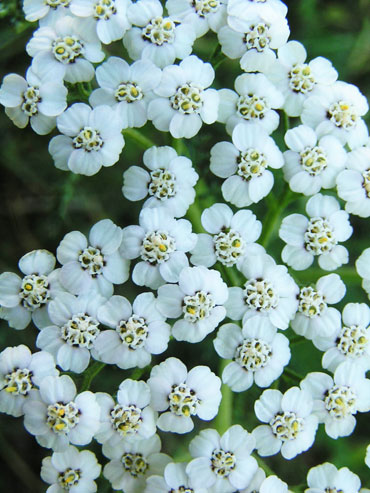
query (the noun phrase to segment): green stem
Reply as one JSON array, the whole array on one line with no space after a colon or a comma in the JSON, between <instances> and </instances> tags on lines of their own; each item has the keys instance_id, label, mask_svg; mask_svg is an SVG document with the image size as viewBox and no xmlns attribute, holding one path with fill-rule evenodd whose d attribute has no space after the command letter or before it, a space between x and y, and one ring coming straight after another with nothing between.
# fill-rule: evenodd
<instances>
[{"instance_id":1,"label":"green stem","mask_svg":"<svg viewBox=\"0 0 370 493\"><path fill-rule=\"evenodd\" d=\"M298 336L293 338L289 341L290 346L296 345L307 342L309 340L301 336Z\"/></svg>"},{"instance_id":2,"label":"green stem","mask_svg":"<svg viewBox=\"0 0 370 493\"><path fill-rule=\"evenodd\" d=\"M128 137L132 140L139 144L142 148L147 149L151 147L155 146L155 144L152 140L145 136L141 134L138 130L131 128L126 128L128 129L124 129L122 133L123 133L124 137Z\"/></svg>"},{"instance_id":3,"label":"green stem","mask_svg":"<svg viewBox=\"0 0 370 493\"><path fill-rule=\"evenodd\" d=\"M176 151L178 155L182 155L188 157L190 157L190 154L188 149L183 140L184 139L177 139L173 138L172 141L172 146Z\"/></svg>"},{"instance_id":4,"label":"green stem","mask_svg":"<svg viewBox=\"0 0 370 493\"><path fill-rule=\"evenodd\" d=\"M219 409L218 413L214 421L215 426L220 435L221 435L231 426L233 421L232 418L233 394L229 386L222 384L221 388L222 398ZM221 379L222 373L224 369L230 362L230 360L221 359L219 367L219 375Z\"/></svg>"},{"instance_id":5,"label":"green stem","mask_svg":"<svg viewBox=\"0 0 370 493\"><path fill-rule=\"evenodd\" d=\"M80 391L81 392L85 391L89 389L93 380L100 372L106 365L106 364L101 362L95 361L86 371L83 379Z\"/></svg>"},{"instance_id":6,"label":"green stem","mask_svg":"<svg viewBox=\"0 0 370 493\"><path fill-rule=\"evenodd\" d=\"M293 380L300 382L301 381L304 379L304 376L293 370L289 368L285 368L284 371L283 375L287 376Z\"/></svg>"},{"instance_id":7,"label":"green stem","mask_svg":"<svg viewBox=\"0 0 370 493\"><path fill-rule=\"evenodd\" d=\"M334 272L339 275L345 283L359 283L359 275L354 267L341 267ZM309 283L316 279L320 277L324 274L323 270L317 267L311 267L304 271L300 271L298 274L299 281L302 283Z\"/></svg>"},{"instance_id":8,"label":"green stem","mask_svg":"<svg viewBox=\"0 0 370 493\"><path fill-rule=\"evenodd\" d=\"M274 475L276 475L276 473L267 465L263 459L256 454L254 456L255 460L256 459L259 466L261 468L264 470L267 476Z\"/></svg>"},{"instance_id":9,"label":"green stem","mask_svg":"<svg viewBox=\"0 0 370 493\"><path fill-rule=\"evenodd\" d=\"M274 208L270 208L265 217L263 221L263 231L260 240L260 244L266 248L270 242L271 238L277 227L280 221L280 218L282 213L290 201L292 200L293 194L290 189L288 184L286 183L283 191L277 202L279 204Z\"/></svg>"}]
</instances>

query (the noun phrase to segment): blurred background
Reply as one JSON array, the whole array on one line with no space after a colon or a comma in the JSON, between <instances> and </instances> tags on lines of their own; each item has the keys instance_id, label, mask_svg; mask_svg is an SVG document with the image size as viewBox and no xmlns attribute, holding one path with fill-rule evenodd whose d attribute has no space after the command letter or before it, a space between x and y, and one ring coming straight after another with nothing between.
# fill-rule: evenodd
<instances>
[{"instance_id":1,"label":"blurred background","mask_svg":"<svg viewBox=\"0 0 370 493\"><path fill-rule=\"evenodd\" d=\"M63 236L69 231L79 230L87 234L91 226L100 219L109 218L122 227L137 223L142 203L130 203L121 195L122 173L129 166L142 164L143 149L128 136L119 163L110 168L104 168L94 177L83 177L57 170L47 149L51 136L38 136L28 127L22 131L15 127L0 108L0 143L1 189L0 221L1 241L0 271L17 271L17 263L20 257L31 250L45 248L54 253ZM370 97L370 0L287 0L291 38L301 41L306 47L309 60L319 55L329 58L339 73L339 79L356 84L365 96ZM338 467L347 466L361 477L364 487L370 488L370 474L364 463L365 448L370 443L370 418L359 414L355 431L351 437L334 440L326 436L321 426L313 448L291 461L284 461L279 455L266 459L266 464L296 491L304 490L308 468L326 461L332 462ZM42 458L48 455L23 428L23 420L1 415L0 420L0 491L35 493L45 491L48 487L38 478ZM14 72L23 76L31 61L25 51L25 46L37 25L24 22L20 0L0 1L0 81L6 74ZM209 173L209 150L216 142L229 139L222 124L215 124L210 128L204 125L199 134L185 145L201 178L197 187L198 205L192 208L192 215L218 201L222 201L220 190L221 180ZM368 221L353 216L350 220L355 232L347 245L350 251L350 264L338 271L347 285L346 302L368 302L367 296L360 288L360 280L354 269L354 261L369 244ZM184 343L171 342L168 351L153 360L154 365L169 356L176 355L190 367L204 363L217 373L219 362L212 343L214 335L210 335L197 347ZM252 406L263 390L255 387L241 394L234 394L233 423L240 423L249 431L258 424ZM321 353L307 341L293 347L289 367L303 377L310 371L320 371ZM11 345L26 344L34 351L37 329L31 326L19 332L9 328L6 322L0 320L0 351ZM182 438L172 434L161 434L164 450L178 460L187 460L187 445L195 433L210 424L197 421L196 431ZM106 367L93 382L91 390L115 393L120 382L133 372ZM238 61L226 61L217 68L215 87L233 87L234 79L240 72ZM216 34L210 33L195 43L194 52L206 62L217 44ZM169 134L157 132L149 122L141 131L158 145L175 144ZM324 273L315 267L307 271L293 275L299 284L314 282ZM283 244L274 230L268 250L279 264ZM131 300L142 290L129 282L115 290ZM107 53L128 58L120 41L107 47ZM262 222L266 214L268 202L263 201L251 208ZM296 200L285 213L304 212L305 198ZM286 376L279 381L279 389L283 391L299 382ZM278 199L283 181L280 169L277 173L273 196ZM98 489L102 493L112 491L107 481L100 479ZM90 448L95 451L102 464L106 463L95 443ZM278 143L282 143L282 127L274 135ZM198 220L194 225L196 232L201 232ZM143 373L141 378L148 379L149 370ZM286 335L294 337L289 329Z\"/></svg>"}]
</instances>

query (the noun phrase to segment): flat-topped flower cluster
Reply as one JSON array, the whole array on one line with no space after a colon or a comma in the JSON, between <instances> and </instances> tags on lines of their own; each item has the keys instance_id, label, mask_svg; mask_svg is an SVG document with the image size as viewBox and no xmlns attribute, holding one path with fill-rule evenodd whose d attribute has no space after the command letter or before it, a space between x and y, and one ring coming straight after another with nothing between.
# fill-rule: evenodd
<instances>
[{"instance_id":1,"label":"flat-topped flower cluster","mask_svg":"<svg viewBox=\"0 0 370 493\"><path fill-rule=\"evenodd\" d=\"M122 195L130 202L144 201L136 223L123 228L104 218L93 224L88 234L74 230L63 236L54 254L41 248L25 254L19 261L20 275L8 271L0 274L0 317L18 331L33 323L38 329L35 353L22 344L0 352L0 411L24 419L25 429L53 454L42 461L41 475L50 493L98 491L95 481L102 473L114 489L130 493L288 493L288 485L273 474L267 477L255 458L278 454L288 461L312 447L319 424L331 439L350 435L356 426L356 412L370 412L370 309L364 302L346 303L342 311L332 306L344 300L347 288L338 273L329 273L304 286L288 267L297 272L309 269L317 256L319 269L332 272L350 261L348 250L342 243L351 237L350 213L365 218L370 216L370 142L364 118L369 105L356 86L337 80L338 75L329 60L319 57L309 61L303 44L290 39L286 4L275 0L23 0L26 21L39 23L25 49L33 60L24 77L11 73L4 78L0 91L0 102L15 125L22 129L28 124L41 136L57 130L48 147L57 169L90 176L124 159L125 134L132 135L150 122L156 131L170 133L172 145L146 145L142 167L136 164L124 169ZM276 223L262 222L249 207L270 195L279 168L286 183L286 193L276 209L280 215L293 192L306 198L306 214L290 213L281 221L278 235L285 243L280 264L267 252L267 238ZM177 139L191 139L215 122L224 125L227 140L213 143L209 151L209 170L217 177L224 203L210 199L206 207L196 202L196 187L202 170ZM298 338L308 338L323 355L321 372L314 369L283 393L278 382L290 361L293 348L289 326ZM260 424L249 432L239 424L219 424L224 392L245 392L255 384L263 390L253 407ZM325 463L309 469L306 492L359 492L361 480L348 469ZM175 355L167 354L170 339L192 344L200 343L210 335L221 362L219 376L202 363L201 346L195 346L200 364L190 368ZM115 394L89 391L89 384L78 389L73 377L108 364L133 373L122 381ZM189 461L178 463L162 451L158 431L186 435L202 420L208 422L217 417L217 421L198 433L189 443ZM241 72L234 81L234 88L214 89L215 69L225 59L239 60ZM218 39L217 49L208 63L193 53L194 42L211 30ZM357 271L370 298L369 247L356 261ZM273 136L283 117L294 125L284 133L285 150L280 149ZM92 451L80 449L94 440L100 444L107 461L102 469ZM132 300L119 294L119 287L132 283L144 289ZM128 59L108 55L110 43L122 41ZM77 88L87 97L82 101L70 103ZM194 222L194 210L201 212Z\"/></svg>"}]
</instances>

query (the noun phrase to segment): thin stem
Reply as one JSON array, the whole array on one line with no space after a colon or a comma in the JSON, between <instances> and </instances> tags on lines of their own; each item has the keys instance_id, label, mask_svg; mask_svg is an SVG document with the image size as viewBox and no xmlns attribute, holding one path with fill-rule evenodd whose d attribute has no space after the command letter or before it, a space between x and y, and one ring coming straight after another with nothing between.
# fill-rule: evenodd
<instances>
[{"instance_id":1,"label":"thin stem","mask_svg":"<svg viewBox=\"0 0 370 493\"><path fill-rule=\"evenodd\" d=\"M276 475L276 473L267 465L263 459L256 454L254 456L255 460L256 459L259 466L261 468L264 470L267 476L274 475Z\"/></svg>"},{"instance_id":2,"label":"thin stem","mask_svg":"<svg viewBox=\"0 0 370 493\"><path fill-rule=\"evenodd\" d=\"M128 137L134 141L142 147L142 148L147 149L151 147L155 146L155 144L152 140L145 136L141 134L138 130L131 128L126 128L128 129L124 129L122 133L123 133L124 137Z\"/></svg>"},{"instance_id":3,"label":"thin stem","mask_svg":"<svg viewBox=\"0 0 370 493\"><path fill-rule=\"evenodd\" d=\"M287 376L293 380L300 382L301 381L304 379L304 376L293 370L289 368L285 368L284 371L283 375Z\"/></svg>"},{"instance_id":4,"label":"thin stem","mask_svg":"<svg viewBox=\"0 0 370 493\"><path fill-rule=\"evenodd\" d=\"M233 398L233 394L229 386L223 383L221 387L222 399L220 405L219 410L214 422L217 430L221 436L232 424L232 414ZM221 379L222 373L224 369L230 362L230 360L221 359L219 367L219 375Z\"/></svg>"},{"instance_id":5,"label":"thin stem","mask_svg":"<svg viewBox=\"0 0 370 493\"><path fill-rule=\"evenodd\" d=\"M308 341L307 339L301 336L299 336L292 338L289 342L290 346L297 345Z\"/></svg>"},{"instance_id":6,"label":"thin stem","mask_svg":"<svg viewBox=\"0 0 370 493\"><path fill-rule=\"evenodd\" d=\"M85 373L82 383L80 391L81 392L85 391L89 389L93 380L100 372L106 365L106 364L101 362L95 361L87 370Z\"/></svg>"}]
</instances>

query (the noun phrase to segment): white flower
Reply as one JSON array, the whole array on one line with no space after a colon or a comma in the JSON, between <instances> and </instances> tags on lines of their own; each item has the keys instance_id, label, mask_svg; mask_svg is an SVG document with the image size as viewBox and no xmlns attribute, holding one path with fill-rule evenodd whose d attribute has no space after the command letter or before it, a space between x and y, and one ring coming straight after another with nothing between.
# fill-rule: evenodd
<instances>
[{"instance_id":1,"label":"white flower","mask_svg":"<svg viewBox=\"0 0 370 493\"><path fill-rule=\"evenodd\" d=\"M51 457L46 457L42 460L41 475L42 480L51 485L46 491L46 493L63 493L67 490L73 493L77 492L92 493L97 491L97 486L94 480L100 475L101 467L98 463L95 454L88 450L79 451L76 447L68 446L64 452L54 452Z\"/></svg>"},{"instance_id":2,"label":"white flower","mask_svg":"<svg viewBox=\"0 0 370 493\"><path fill-rule=\"evenodd\" d=\"M346 286L337 274L330 274L320 278L314 286L305 286L300 289L298 300L299 301L297 313L291 323L292 329L298 334L315 341L316 339L330 337L341 328L341 321L340 312L336 309L332 307L328 307L328 304L336 304L344 297L346 290Z\"/></svg>"},{"instance_id":3,"label":"white flower","mask_svg":"<svg viewBox=\"0 0 370 493\"><path fill-rule=\"evenodd\" d=\"M123 237L120 251L123 258L132 259L140 257L141 261L135 265L132 275L133 282L140 286L147 286L155 290L166 282L177 282L182 269L188 266L188 261L186 253L194 247L197 240L196 234L191 232L192 224L187 220L183 219L175 220L168 209L162 208L143 208L139 217L139 226L129 226L123 229Z\"/></svg>"},{"instance_id":4,"label":"white flower","mask_svg":"<svg viewBox=\"0 0 370 493\"><path fill-rule=\"evenodd\" d=\"M90 361L90 351L93 350L94 343L100 331L99 324L96 315L98 308L105 302L105 298L94 292L77 297L69 293L62 293L49 303L48 310L49 316L53 325L43 328L37 337L36 346L47 351L53 355L57 364L65 371L70 370L77 373L82 373L87 367Z\"/></svg>"},{"instance_id":5,"label":"white flower","mask_svg":"<svg viewBox=\"0 0 370 493\"><path fill-rule=\"evenodd\" d=\"M368 412L370 409L370 380L365 378L365 370L361 365L355 364L351 361L345 361L338 366L334 374L334 378L326 374L319 372L315 372L309 373L301 383L301 387L312 395L314 402L314 406L313 411L321 423L325 423L325 431L327 435L334 439L344 436L349 436L353 431L356 425L356 420L354 416L357 412Z\"/></svg>"},{"instance_id":6,"label":"white flower","mask_svg":"<svg viewBox=\"0 0 370 493\"><path fill-rule=\"evenodd\" d=\"M20 345L15 347L8 347L0 353L0 411L16 417L23 415L23 405L35 392L43 378L50 375L54 376L60 373L56 370L54 359L49 353L42 351L32 354L28 347L24 345Z\"/></svg>"},{"instance_id":7,"label":"white flower","mask_svg":"<svg viewBox=\"0 0 370 493\"><path fill-rule=\"evenodd\" d=\"M268 424L259 426L253 430L252 435L256 441L256 447L259 455L263 456L269 456L274 455L280 451L283 457L289 460L310 448L314 441L318 423L317 417L312 413L313 401L309 392L302 390L297 387L293 387L283 394L277 390L273 390L269 389L264 391L259 399L255 403L254 407L257 418L261 421Z\"/></svg>"},{"instance_id":8,"label":"white flower","mask_svg":"<svg viewBox=\"0 0 370 493\"><path fill-rule=\"evenodd\" d=\"M162 475L165 467L172 460L169 456L160 452L161 446L160 438L157 434L147 439L139 440L129 440L125 439L110 447L106 444L103 445L103 454L110 459L109 463L105 465L103 472L104 476L111 482L113 489L118 490L123 490L127 493L143 493L147 478L153 475Z\"/></svg>"},{"instance_id":9,"label":"white flower","mask_svg":"<svg viewBox=\"0 0 370 493\"><path fill-rule=\"evenodd\" d=\"M307 53L303 45L296 41L290 41L278 49L278 63L273 64L267 74L277 87L283 94L285 98L283 108L287 115L292 117L296 117L301 115L304 103L308 97L313 97L322 88L331 88L338 76L337 72L332 66L330 61L322 57L318 57L306 64Z\"/></svg>"},{"instance_id":10,"label":"white flower","mask_svg":"<svg viewBox=\"0 0 370 493\"><path fill-rule=\"evenodd\" d=\"M339 325L330 337L321 337L317 338L313 341L316 347L325 352L322 359L322 367L334 373L339 364L347 360L352 361L357 364L366 369L370 369L370 308L364 303L348 303L343 310L343 326Z\"/></svg>"},{"instance_id":11,"label":"white flower","mask_svg":"<svg viewBox=\"0 0 370 493\"><path fill-rule=\"evenodd\" d=\"M96 174L103 166L108 167L114 165L118 160L125 143L124 139L121 133L121 128L117 114L108 106L102 105L93 109L83 103L75 103L57 118L57 128L63 134L52 138L49 144L49 151L53 158L56 167L63 170L71 170L72 172L89 176Z\"/></svg>"},{"instance_id":12,"label":"white flower","mask_svg":"<svg viewBox=\"0 0 370 493\"><path fill-rule=\"evenodd\" d=\"M327 135L319 139L313 129L305 125L301 125L287 131L285 135L285 141L290 150L284 152L284 156L285 164L283 168L285 180L289 182L290 190L307 195L312 195L320 192L321 188L329 189L335 186L336 180L338 173L344 169L347 158L347 154L342 145L334 136Z\"/></svg>"},{"instance_id":13,"label":"white flower","mask_svg":"<svg viewBox=\"0 0 370 493\"><path fill-rule=\"evenodd\" d=\"M270 18L276 16L281 16L285 17L288 9L284 2L280 0L228 0L227 12L229 15L228 22L231 23L235 19L230 19L230 16L243 19L247 19L256 15L259 15L264 18Z\"/></svg>"},{"instance_id":14,"label":"white flower","mask_svg":"<svg viewBox=\"0 0 370 493\"><path fill-rule=\"evenodd\" d=\"M76 395L76 387L72 379L66 375L61 376L49 376L43 379L40 384L39 397L28 401L24 406L24 425L28 432L35 435L37 441L42 447L51 448L58 452L64 451L70 443L77 445L87 445L92 440L94 433L98 430L100 409L92 392L86 391Z\"/></svg>"},{"instance_id":15,"label":"white flower","mask_svg":"<svg viewBox=\"0 0 370 493\"><path fill-rule=\"evenodd\" d=\"M360 145L368 135L368 129L362 117L368 112L368 104L366 99L360 92L356 86L341 81L337 81L328 89L320 88L315 95L310 97L305 100L301 119L304 124L314 128L319 136L330 134L338 138L343 144L347 143L353 149Z\"/></svg>"},{"instance_id":16,"label":"white flower","mask_svg":"<svg viewBox=\"0 0 370 493\"><path fill-rule=\"evenodd\" d=\"M26 74L26 79L16 74L10 74L4 77L0 92L0 102L5 108L5 112L17 127L24 128L30 122L31 127L37 134L44 135L50 132L55 126L56 120L56 116L61 114L65 109L67 105L66 99L67 95L67 90L61 82L55 82L50 74L37 74L30 67Z\"/></svg>"},{"instance_id":17,"label":"white flower","mask_svg":"<svg viewBox=\"0 0 370 493\"><path fill-rule=\"evenodd\" d=\"M157 411L162 412L157 421L157 426L160 430L183 434L191 431L195 427L191 416L197 416L201 419L208 421L214 418L217 414L221 398L221 381L207 366L197 366L188 372L186 367L179 359L172 357L152 368L148 382L151 392L151 406Z\"/></svg>"},{"instance_id":18,"label":"white flower","mask_svg":"<svg viewBox=\"0 0 370 493\"><path fill-rule=\"evenodd\" d=\"M366 465L370 468L370 446L369 444L366 450L366 454L365 461Z\"/></svg>"},{"instance_id":19,"label":"white flower","mask_svg":"<svg viewBox=\"0 0 370 493\"><path fill-rule=\"evenodd\" d=\"M219 330L213 345L221 358L234 360L223 369L222 380L235 392L241 392L251 387L254 381L260 387L267 387L282 374L284 367L289 363L290 357L289 341L283 334L277 333L276 329L267 318L263 318L255 316L246 321L242 329L235 324L224 324Z\"/></svg>"},{"instance_id":20,"label":"white flower","mask_svg":"<svg viewBox=\"0 0 370 493\"><path fill-rule=\"evenodd\" d=\"M95 437L99 443L103 443L109 442L109 446L113 447L124 438L131 439L145 439L154 435L156 430L156 423L157 415L153 409L149 406L150 400L150 388L145 382L126 379L120 384L117 396L117 404L108 393L97 393L96 398L101 410L100 420L101 422L99 430L96 432Z\"/></svg>"},{"instance_id":21,"label":"white flower","mask_svg":"<svg viewBox=\"0 0 370 493\"><path fill-rule=\"evenodd\" d=\"M156 301L153 293L141 293L134 301L132 306L126 298L119 296L114 296L98 309L98 320L114 330L101 331L93 345L99 359L105 363L114 364L123 369L138 367L143 368L150 363L152 354L159 354L166 351L170 335L170 326L165 322L165 318L161 315L156 307Z\"/></svg>"},{"instance_id":22,"label":"white flower","mask_svg":"<svg viewBox=\"0 0 370 493\"><path fill-rule=\"evenodd\" d=\"M17 330L21 330L27 327L31 321L39 328L49 325L50 321L47 312L47 304L59 293L64 291L59 281L60 269L54 270L55 262L55 258L53 254L46 250L35 250L24 255L19 261L18 266L25 277L21 278L16 274L8 272L0 274L0 302L1 306L0 317L8 321L9 325Z\"/></svg>"},{"instance_id":23,"label":"white flower","mask_svg":"<svg viewBox=\"0 0 370 493\"><path fill-rule=\"evenodd\" d=\"M355 263L357 272L362 279L362 286L368 295L370 300L370 248L366 248L361 254L358 258Z\"/></svg>"},{"instance_id":24,"label":"white flower","mask_svg":"<svg viewBox=\"0 0 370 493\"><path fill-rule=\"evenodd\" d=\"M310 469L307 476L307 483L309 487L305 491L305 493L323 493L328 491L328 490L346 493L358 493L361 486L360 478L346 467L338 469L332 464L327 462Z\"/></svg>"},{"instance_id":25,"label":"white flower","mask_svg":"<svg viewBox=\"0 0 370 493\"><path fill-rule=\"evenodd\" d=\"M56 10L59 11L63 11L63 13L67 13L69 9L69 5L72 0L23 0L23 10L25 14L25 19L29 22L33 22L40 19L45 18L52 12Z\"/></svg>"},{"instance_id":26,"label":"white flower","mask_svg":"<svg viewBox=\"0 0 370 493\"><path fill-rule=\"evenodd\" d=\"M279 116L275 109L281 108L284 102L284 97L279 91L267 78L263 73L257 74L243 74L238 76L235 81L235 88L236 92L229 89L222 89L219 91L220 97L220 102L217 120L222 123L226 123L226 130L230 135L238 123L245 122L250 122L259 123L269 135L279 126Z\"/></svg>"},{"instance_id":27,"label":"white flower","mask_svg":"<svg viewBox=\"0 0 370 493\"><path fill-rule=\"evenodd\" d=\"M255 441L251 435L239 425L231 426L221 437L215 429L207 429L202 431L190 442L189 450L194 459L186 466L186 471L195 487L205 487L221 493L229 493L246 487L251 481L258 467L256 459L250 456L255 446Z\"/></svg>"},{"instance_id":28,"label":"white flower","mask_svg":"<svg viewBox=\"0 0 370 493\"><path fill-rule=\"evenodd\" d=\"M196 37L194 29L190 24L184 23L176 22L170 17L163 17L163 8L159 0L138 0L129 7L127 13L129 21L135 26L128 30L123 39L123 43L133 61L140 58L152 60L158 67L162 68L173 63L176 58L182 59L191 54L193 44Z\"/></svg>"},{"instance_id":29,"label":"white flower","mask_svg":"<svg viewBox=\"0 0 370 493\"><path fill-rule=\"evenodd\" d=\"M55 22L41 27L36 31L26 47L27 53L34 58L32 65L36 72L39 70L48 72L52 74L55 80L64 80L71 83L86 81L90 81L94 76L95 72L92 63L97 63L102 61L105 55L101 49L101 45L95 33L95 22L91 19L80 19L66 15L64 16L55 16Z\"/></svg>"},{"instance_id":30,"label":"white flower","mask_svg":"<svg viewBox=\"0 0 370 493\"><path fill-rule=\"evenodd\" d=\"M284 165L283 155L274 141L259 124L245 123L236 126L233 131L232 136L233 143L227 142L220 142L214 145L211 150L210 169L215 175L226 179L222 186L222 193L225 200L238 207L245 207L258 202L270 192L274 183L274 175L267 167L278 169Z\"/></svg>"},{"instance_id":31,"label":"white flower","mask_svg":"<svg viewBox=\"0 0 370 493\"><path fill-rule=\"evenodd\" d=\"M198 179L198 175L192 166L192 162L184 156L178 156L176 151L172 147L166 146L157 147L153 146L145 151L143 157L144 165L148 168L149 172L137 166L132 166L125 171L123 175L124 180L122 190L123 194L128 200L135 201L141 200L149 195L142 208L149 207L163 207L171 211L174 217L181 217L185 215L188 208L194 202L195 196L195 192L194 187Z\"/></svg>"},{"instance_id":32,"label":"white flower","mask_svg":"<svg viewBox=\"0 0 370 493\"><path fill-rule=\"evenodd\" d=\"M186 468L187 464L181 463L169 463L165 468L163 477L159 476L152 476L148 478L144 492L145 493L181 493L179 492L188 493L207 493L209 490L202 487L195 489L186 472Z\"/></svg>"},{"instance_id":33,"label":"white flower","mask_svg":"<svg viewBox=\"0 0 370 493\"><path fill-rule=\"evenodd\" d=\"M89 292L92 288L98 291L107 298L113 294L113 284L121 284L129 278L129 262L122 258L118 250L122 240L122 230L109 219L105 219L98 222L90 229L89 242L81 232L75 231L68 233L63 239L57 249L57 257L62 266L60 274L61 283L73 294L83 294Z\"/></svg>"},{"instance_id":34,"label":"white flower","mask_svg":"<svg viewBox=\"0 0 370 493\"><path fill-rule=\"evenodd\" d=\"M173 337L177 340L190 342L194 343L202 341L209 333L213 331L224 318L226 314L226 310L224 306L228 296L227 286L223 281L219 272L215 270L210 270L201 265L196 267L187 267L182 270L179 276L179 285L167 284L159 288L157 305L160 312L168 318L175 318L184 317L175 322L172 328Z\"/></svg>"},{"instance_id":35,"label":"white flower","mask_svg":"<svg viewBox=\"0 0 370 493\"><path fill-rule=\"evenodd\" d=\"M229 268L238 262L242 262L245 256L250 253L253 248L253 243L259 238L262 228L262 224L250 210L241 210L234 214L230 207L225 204L218 203L204 210L201 216L201 221L204 229L212 234L199 234L197 243L194 249L192 250L191 261L194 265L203 265L209 268L218 261Z\"/></svg>"},{"instance_id":36,"label":"white flower","mask_svg":"<svg viewBox=\"0 0 370 493\"><path fill-rule=\"evenodd\" d=\"M112 56L105 62L96 69L96 78L100 88L94 90L89 97L90 104L94 107L101 105L107 105L114 109L118 117L121 128L142 127L147 121L147 107L149 102L153 97L153 91L158 85L161 79L161 70L148 60L140 60L134 63L130 66L126 61L118 57Z\"/></svg>"},{"instance_id":37,"label":"white flower","mask_svg":"<svg viewBox=\"0 0 370 493\"><path fill-rule=\"evenodd\" d=\"M163 131L169 131L174 138L190 138L195 136L199 131L203 123L211 124L215 122L217 118L219 99L219 92L214 89L206 89L213 83L215 73L210 63L205 63L194 54L183 59L179 65L171 65L164 68L160 85L154 91L159 97L152 100L148 107L148 117L157 129Z\"/></svg>"},{"instance_id":38,"label":"white flower","mask_svg":"<svg viewBox=\"0 0 370 493\"><path fill-rule=\"evenodd\" d=\"M171 18L177 21L188 23L192 26L195 31L197 37L200 37L207 33L210 28L216 33L226 22L226 8L227 0L166 0L166 7Z\"/></svg>"},{"instance_id":39,"label":"white flower","mask_svg":"<svg viewBox=\"0 0 370 493\"><path fill-rule=\"evenodd\" d=\"M130 28L130 23L127 18L127 7L131 4L130 0L71 0L70 5L71 12L78 17L91 18L96 22L96 31L99 38L102 43L107 44L122 39L125 33Z\"/></svg>"},{"instance_id":40,"label":"white flower","mask_svg":"<svg viewBox=\"0 0 370 493\"><path fill-rule=\"evenodd\" d=\"M310 219L300 214L292 214L284 218L280 227L279 234L280 238L287 243L282 252L282 258L285 263L296 270L306 270L313 262L317 255L319 266L325 270L335 270L343 264L348 263L348 250L337 242L345 241L351 236L353 229L349 222L349 216L347 212L341 210L338 202L334 197L317 194L309 199L306 205L306 211Z\"/></svg>"},{"instance_id":41,"label":"white flower","mask_svg":"<svg viewBox=\"0 0 370 493\"><path fill-rule=\"evenodd\" d=\"M259 493L259 490L261 485L266 478L266 474L262 468L258 467L251 480L249 483L248 487L241 490L240 489L240 493L250 493L254 492ZM269 492L264 492L267 493L271 493Z\"/></svg>"},{"instance_id":42,"label":"white flower","mask_svg":"<svg viewBox=\"0 0 370 493\"><path fill-rule=\"evenodd\" d=\"M236 320L243 319L243 324L247 320L255 315L268 318L272 325L282 330L287 329L290 321L295 315L298 305L297 295L300 290L288 272L286 267L282 265L277 265L272 257L264 253L258 253L245 258L244 262L237 267L245 277L246 281L243 288L237 287L233 287L229 288L229 297L226 304L227 314L231 319Z\"/></svg>"},{"instance_id":43,"label":"white flower","mask_svg":"<svg viewBox=\"0 0 370 493\"><path fill-rule=\"evenodd\" d=\"M257 491L260 493L288 493L288 484L283 481L275 475L273 475L264 479L260 485ZM243 490L239 493L249 493L252 491L249 486L249 490Z\"/></svg>"},{"instance_id":44,"label":"white flower","mask_svg":"<svg viewBox=\"0 0 370 493\"><path fill-rule=\"evenodd\" d=\"M357 215L361 217L370 217L370 147L362 146L349 152L345 170L340 173L337 178L337 182L338 196L346 201L345 210L349 213Z\"/></svg>"}]
</instances>

